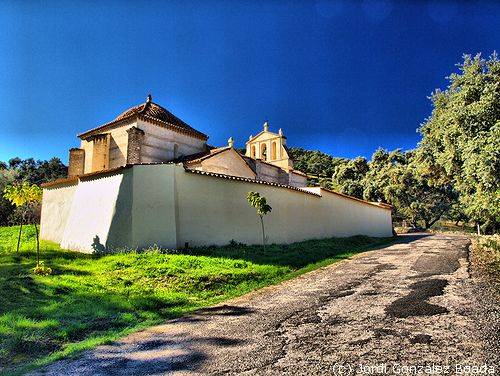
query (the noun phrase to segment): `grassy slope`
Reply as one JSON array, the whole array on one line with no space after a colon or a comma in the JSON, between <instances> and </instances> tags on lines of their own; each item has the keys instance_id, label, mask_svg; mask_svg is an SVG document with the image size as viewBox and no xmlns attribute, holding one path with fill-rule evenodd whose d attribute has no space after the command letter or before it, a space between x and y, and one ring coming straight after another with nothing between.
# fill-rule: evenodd
<instances>
[{"instance_id":1,"label":"grassy slope","mask_svg":"<svg viewBox=\"0 0 500 376\"><path fill-rule=\"evenodd\" d=\"M474 237L474 260L476 264L494 285L500 297L500 235L495 235L485 236L483 235L478 237Z\"/></svg>"},{"instance_id":2,"label":"grassy slope","mask_svg":"<svg viewBox=\"0 0 500 376\"><path fill-rule=\"evenodd\" d=\"M18 227L0 227L0 373L20 372L114 339L136 330L159 323L165 320L283 280L374 247L388 243L392 239L376 239L365 237L308 241L289 245L271 245L264 252L262 247L240 245L198 248L181 254L166 254L159 251L133 252L102 256L82 254L63 250L51 242L42 242L42 258L54 271L53 275L44 277L33 275L30 270L34 265L34 227L28 226L24 235L22 249L18 255L15 251Z\"/></svg>"}]
</instances>

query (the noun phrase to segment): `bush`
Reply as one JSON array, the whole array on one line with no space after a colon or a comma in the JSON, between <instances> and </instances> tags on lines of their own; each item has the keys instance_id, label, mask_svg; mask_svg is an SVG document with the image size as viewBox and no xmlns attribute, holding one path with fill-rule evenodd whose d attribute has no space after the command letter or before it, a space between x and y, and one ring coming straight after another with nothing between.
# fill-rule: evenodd
<instances>
[{"instance_id":1,"label":"bush","mask_svg":"<svg viewBox=\"0 0 500 376\"><path fill-rule=\"evenodd\" d=\"M47 276L52 274L52 270L50 267L44 266L44 262L42 261L40 261L33 269L33 273L37 275L43 276Z\"/></svg>"}]
</instances>

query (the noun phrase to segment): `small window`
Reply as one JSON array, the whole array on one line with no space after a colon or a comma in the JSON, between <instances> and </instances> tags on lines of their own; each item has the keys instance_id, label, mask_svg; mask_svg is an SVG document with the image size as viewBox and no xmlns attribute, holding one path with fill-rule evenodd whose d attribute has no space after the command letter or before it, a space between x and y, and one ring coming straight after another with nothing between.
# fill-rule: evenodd
<instances>
[{"instance_id":1,"label":"small window","mask_svg":"<svg viewBox=\"0 0 500 376\"><path fill-rule=\"evenodd\" d=\"M179 157L178 153L179 155L178 150L178 144L174 144L174 159L178 158Z\"/></svg>"},{"instance_id":2,"label":"small window","mask_svg":"<svg viewBox=\"0 0 500 376\"><path fill-rule=\"evenodd\" d=\"M252 145L251 148L251 157L254 158L255 158L256 154L256 149L255 145Z\"/></svg>"}]
</instances>

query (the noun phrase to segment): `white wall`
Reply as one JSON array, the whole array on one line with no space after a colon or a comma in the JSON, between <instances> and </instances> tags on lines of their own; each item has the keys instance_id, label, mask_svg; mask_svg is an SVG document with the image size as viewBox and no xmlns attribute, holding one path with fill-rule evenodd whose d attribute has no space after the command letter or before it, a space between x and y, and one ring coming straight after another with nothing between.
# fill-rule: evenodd
<instances>
[{"instance_id":1,"label":"white wall","mask_svg":"<svg viewBox=\"0 0 500 376\"><path fill-rule=\"evenodd\" d=\"M171 248L182 247L187 243L192 246L219 244L227 244L231 239L248 244L261 243L261 231L259 219L254 209L248 206L246 196L249 191L257 191L266 197L273 210L265 219L268 241L272 243L288 243L309 239L362 234L373 236L392 236L391 211L379 206L358 201L318 188L307 188L311 193L276 186L222 178L185 171L181 165L166 164L162 165L139 165L97 178L80 181L78 186L59 188L44 188L42 215L42 238L61 242L61 247L90 252L95 236L99 236L100 244L110 247L119 247L123 246L143 248L154 244ZM59 221L52 220L59 216Z\"/></svg>"},{"instance_id":2,"label":"white wall","mask_svg":"<svg viewBox=\"0 0 500 376\"><path fill-rule=\"evenodd\" d=\"M131 175L132 171L126 169L124 172L104 177L93 178L88 180L80 181L74 194L69 216L62 235L61 247L74 250L87 251L92 250L92 245L98 237L98 243L104 246L124 246L130 244L130 222L126 219L132 203Z\"/></svg>"},{"instance_id":3,"label":"white wall","mask_svg":"<svg viewBox=\"0 0 500 376\"><path fill-rule=\"evenodd\" d=\"M132 236L131 246L141 248L156 244L156 245L168 248L177 248L177 213L178 207L175 200L176 192L176 175L185 173L184 168L173 165L162 165L140 166L133 166L133 179L132 228L131 232Z\"/></svg>"},{"instance_id":4,"label":"white wall","mask_svg":"<svg viewBox=\"0 0 500 376\"><path fill-rule=\"evenodd\" d=\"M273 209L264 219L270 243L289 243L308 239L341 236L341 237L361 234L378 237L392 236L391 210L346 198L318 188L314 192L323 196L316 196L300 191L280 187L241 181L224 179L191 173L184 173L177 176L179 216L179 235L178 240L181 245L188 241L190 245L227 244L231 239L248 244L261 243L261 231L259 219L254 209L248 206L246 196L249 191L256 191L264 195Z\"/></svg>"},{"instance_id":5,"label":"white wall","mask_svg":"<svg viewBox=\"0 0 500 376\"><path fill-rule=\"evenodd\" d=\"M76 182L72 184L61 185L57 187L43 190L43 195L41 217L40 234L41 238L58 243L62 242L63 233L70 214L71 208L73 201L73 197L78 185Z\"/></svg>"}]
</instances>

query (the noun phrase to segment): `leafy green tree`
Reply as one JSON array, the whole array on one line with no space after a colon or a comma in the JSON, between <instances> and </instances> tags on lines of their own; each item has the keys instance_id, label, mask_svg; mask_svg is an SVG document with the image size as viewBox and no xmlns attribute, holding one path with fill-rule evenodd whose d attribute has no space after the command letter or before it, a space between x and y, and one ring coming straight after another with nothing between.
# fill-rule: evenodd
<instances>
[{"instance_id":1,"label":"leafy green tree","mask_svg":"<svg viewBox=\"0 0 500 376\"><path fill-rule=\"evenodd\" d=\"M11 204L11 202L3 197L3 195L0 195L0 226L5 226L9 224L9 219L15 208L15 206ZM0 192L4 191L5 187L15 182L17 178L17 172L13 170L5 168L6 169L0 169Z\"/></svg>"},{"instance_id":2,"label":"leafy green tree","mask_svg":"<svg viewBox=\"0 0 500 376\"><path fill-rule=\"evenodd\" d=\"M27 181L33 184L39 184L67 176L67 167L62 163L60 159L55 157L47 161L37 160L30 158L23 160L17 157L9 160L9 167L17 172L22 181Z\"/></svg>"},{"instance_id":3,"label":"leafy green tree","mask_svg":"<svg viewBox=\"0 0 500 376\"><path fill-rule=\"evenodd\" d=\"M6 163L0 161L0 191L1 193L8 184L17 184L26 181L32 184L39 184L67 176L67 167L63 164L59 158L53 158L47 161L37 160L36 161L32 158L26 159L22 159L17 157L11 159ZM15 206L13 205L0 194L0 225L8 225L19 221L21 214L19 210L15 210ZM33 212L29 215L32 217L37 213Z\"/></svg>"},{"instance_id":4,"label":"leafy green tree","mask_svg":"<svg viewBox=\"0 0 500 376\"><path fill-rule=\"evenodd\" d=\"M450 185L431 185L427 176L420 170L418 165L415 161L415 151L402 152L399 148L391 152L379 148L373 155L369 165L369 171L365 176L363 184L364 188L363 197L370 201L381 201L389 203L394 206L394 219L399 220L407 220L415 227L429 228L447 212L456 200L456 195Z\"/></svg>"},{"instance_id":5,"label":"leafy green tree","mask_svg":"<svg viewBox=\"0 0 500 376\"><path fill-rule=\"evenodd\" d=\"M26 215L30 212L33 205L37 205L40 203L42 196L42 189L36 185L32 185L25 181L24 183L16 185L9 185L5 187L3 196L15 206L20 209L22 213L17 244L17 252L19 252L20 242L23 223L27 221ZM39 253L39 236L37 224L34 223L35 227L37 244L37 265L38 267L40 262Z\"/></svg>"},{"instance_id":6,"label":"leafy green tree","mask_svg":"<svg viewBox=\"0 0 500 376\"><path fill-rule=\"evenodd\" d=\"M454 195L451 186L436 186L430 185L426 177L419 172L415 164L396 166L391 173L390 184L383 189L384 196L388 202L395 206L398 213L404 218L410 221L413 226L417 227L421 224L425 229L429 228L443 216L450 208L454 201Z\"/></svg>"},{"instance_id":7,"label":"leafy green tree","mask_svg":"<svg viewBox=\"0 0 500 376\"><path fill-rule=\"evenodd\" d=\"M263 217L272 211L271 206L267 204L266 198L262 196L257 192L250 191L247 195L247 200L250 206L254 207L256 210L261 222L263 242L264 250L266 245L266 238Z\"/></svg>"},{"instance_id":8,"label":"leafy green tree","mask_svg":"<svg viewBox=\"0 0 500 376\"><path fill-rule=\"evenodd\" d=\"M343 162L338 162L334 170L332 178L332 188L337 191L344 194L359 198L363 198L364 184L364 179L369 170L368 161L362 157L357 157L357 158Z\"/></svg>"},{"instance_id":9,"label":"leafy green tree","mask_svg":"<svg viewBox=\"0 0 500 376\"><path fill-rule=\"evenodd\" d=\"M318 179L322 177L327 178L331 177L333 170L333 166L332 162L334 158L327 154L320 151L312 151L301 148L294 147L287 149L290 156L294 161L294 168L310 175L314 175L318 177Z\"/></svg>"},{"instance_id":10,"label":"leafy green tree","mask_svg":"<svg viewBox=\"0 0 500 376\"><path fill-rule=\"evenodd\" d=\"M463 63L459 65L459 72L451 74L448 78L450 83L446 91L436 90L431 98L434 109L431 115L419 129L423 138L417 150L419 166L429 178L430 184L440 186L451 184L459 195L459 201L467 217L482 225L483 230L487 232L496 232L500 227L500 79L500 61L495 53L488 59L483 59L479 54L474 57L465 54Z\"/></svg>"}]
</instances>

